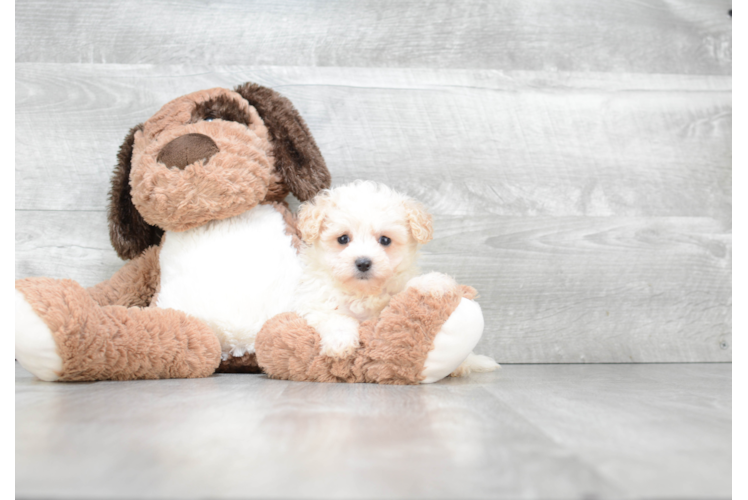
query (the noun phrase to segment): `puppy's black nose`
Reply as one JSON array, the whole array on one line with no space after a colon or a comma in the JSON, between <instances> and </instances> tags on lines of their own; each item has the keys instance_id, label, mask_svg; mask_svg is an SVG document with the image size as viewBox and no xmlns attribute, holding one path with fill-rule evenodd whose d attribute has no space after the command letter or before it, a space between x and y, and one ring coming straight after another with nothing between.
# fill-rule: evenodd
<instances>
[{"instance_id":1,"label":"puppy's black nose","mask_svg":"<svg viewBox=\"0 0 748 500\"><path fill-rule=\"evenodd\" d=\"M362 272L366 272L370 269L372 265L372 261L370 259L361 257L363 258L358 258L355 262L355 264L358 270Z\"/></svg>"}]
</instances>

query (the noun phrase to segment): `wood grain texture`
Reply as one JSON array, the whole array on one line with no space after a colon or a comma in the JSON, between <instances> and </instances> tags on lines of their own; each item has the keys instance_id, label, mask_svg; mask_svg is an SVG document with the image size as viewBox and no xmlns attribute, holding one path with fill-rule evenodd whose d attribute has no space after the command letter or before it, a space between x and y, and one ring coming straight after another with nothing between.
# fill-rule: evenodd
<instances>
[{"instance_id":1,"label":"wood grain texture","mask_svg":"<svg viewBox=\"0 0 748 500\"><path fill-rule=\"evenodd\" d=\"M124 263L114 252L109 239L106 212L102 211L15 211L15 226L16 279L28 277L48 277L60 279L73 279L85 286L92 286L111 277Z\"/></svg>"},{"instance_id":2,"label":"wood grain texture","mask_svg":"<svg viewBox=\"0 0 748 500\"><path fill-rule=\"evenodd\" d=\"M486 321L486 331L477 351L510 363L543 362L627 362L731 361L731 240L729 226L709 218L667 217L514 217L474 216L436 218L436 239L424 249L423 269L444 271L477 288Z\"/></svg>"},{"instance_id":3,"label":"wood grain texture","mask_svg":"<svg viewBox=\"0 0 748 500\"><path fill-rule=\"evenodd\" d=\"M75 278L87 286L108 278L121 264L108 244L104 209L116 152L127 131L174 97L196 90L253 81L273 87L291 99L309 124L338 185L359 178L382 181L423 201L436 218L436 240L424 249L423 268L447 272L479 289L488 327L478 350L506 362L731 361L732 158L731 27L726 4L676 0L601 5L591 1L465 2L458 7L446 2L258 2L102 3L78 0L64 3L19 2L16 7L16 278L34 275Z\"/></svg>"},{"instance_id":4,"label":"wood grain texture","mask_svg":"<svg viewBox=\"0 0 748 500\"><path fill-rule=\"evenodd\" d=\"M523 217L484 216L438 216L435 221L436 239L423 249L422 269L442 271L478 289L486 323L485 333L475 351L495 357L501 363L566 362L632 362L730 361L732 350L731 320L731 240L728 227L710 218ZM16 214L16 277L44 276L75 279L88 287L110 277L122 264L109 245L105 212L53 212L21 211Z\"/></svg>"},{"instance_id":5,"label":"wood grain texture","mask_svg":"<svg viewBox=\"0 0 748 500\"><path fill-rule=\"evenodd\" d=\"M594 0L536 0L529 2L422 0L312 1L308 0L258 1L237 0L212 2L159 0L147 2L132 0L114 2L29 0L16 3L16 62L284 65L289 66L483 68L564 71L608 71L617 73L730 74L732 53L730 1L656 0L645 2L628 1L602 5Z\"/></svg>"},{"instance_id":6,"label":"wood grain texture","mask_svg":"<svg viewBox=\"0 0 748 500\"><path fill-rule=\"evenodd\" d=\"M731 213L731 79L726 77L689 78L658 76L563 75L551 85L542 83L551 75L487 71L381 70L337 68L155 67L104 65L57 65L21 64L17 65L16 118L16 208L23 209L99 210L105 205L109 178L116 152L127 131L176 96L203 88L234 85L247 79L274 87L291 99L308 122L338 184L363 177L389 183L421 198L435 213L452 214L542 215L707 216L723 219Z\"/></svg>"},{"instance_id":7,"label":"wood grain texture","mask_svg":"<svg viewBox=\"0 0 748 500\"><path fill-rule=\"evenodd\" d=\"M16 371L15 484L17 498L178 498L513 499L731 498L731 366L726 364L686 365L513 365L493 373L440 381L434 385L401 387L360 384L316 384L269 380L263 375L218 375L205 379L62 384L39 382L19 366Z\"/></svg>"}]
</instances>

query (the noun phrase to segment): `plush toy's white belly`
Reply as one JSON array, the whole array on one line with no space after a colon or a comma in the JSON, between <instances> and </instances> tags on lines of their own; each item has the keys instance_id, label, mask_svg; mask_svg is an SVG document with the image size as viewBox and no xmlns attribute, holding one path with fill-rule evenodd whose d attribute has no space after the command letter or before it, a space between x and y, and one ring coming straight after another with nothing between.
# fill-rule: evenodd
<instances>
[{"instance_id":1,"label":"plush toy's white belly","mask_svg":"<svg viewBox=\"0 0 748 500\"><path fill-rule=\"evenodd\" d=\"M160 251L161 286L156 303L157 307L177 309L203 320L212 328L220 340L224 359L230 355L237 356L254 351L255 337L266 320L282 312L290 311L295 290L301 274L301 263L290 237L285 234L285 223L281 215L270 206L261 205L243 214L229 219L209 223L204 226L183 232L168 232Z\"/></svg>"}]
</instances>

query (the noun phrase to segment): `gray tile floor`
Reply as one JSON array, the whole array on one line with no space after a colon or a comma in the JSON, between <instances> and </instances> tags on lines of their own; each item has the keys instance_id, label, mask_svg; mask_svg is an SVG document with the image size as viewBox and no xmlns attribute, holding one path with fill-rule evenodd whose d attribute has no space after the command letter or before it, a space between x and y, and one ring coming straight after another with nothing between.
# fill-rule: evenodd
<instances>
[{"instance_id":1,"label":"gray tile floor","mask_svg":"<svg viewBox=\"0 0 748 500\"><path fill-rule=\"evenodd\" d=\"M499 372L415 387L298 383L270 380L262 375L216 375L207 379L55 384L40 382L16 364L16 493L19 498L618 498L728 498L731 494L731 364L627 364L619 365L507 365Z\"/></svg>"}]
</instances>

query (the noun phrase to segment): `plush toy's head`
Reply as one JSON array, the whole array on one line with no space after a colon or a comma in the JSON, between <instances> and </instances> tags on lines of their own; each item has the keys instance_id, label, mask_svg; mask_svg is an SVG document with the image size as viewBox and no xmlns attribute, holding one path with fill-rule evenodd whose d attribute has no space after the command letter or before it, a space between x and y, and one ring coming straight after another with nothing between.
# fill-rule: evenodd
<instances>
[{"instance_id":1,"label":"plush toy's head","mask_svg":"<svg viewBox=\"0 0 748 500\"><path fill-rule=\"evenodd\" d=\"M169 102L147 121L133 128L120 149L112 181L109 212L110 238L119 256L126 259L135 257L151 245L158 244L164 230L184 231L212 221L237 215L264 201L282 201L290 191L301 201L309 200L319 191L330 186L330 176L319 150L305 123L289 101L271 89L248 83L231 90L218 88L192 93Z\"/></svg>"}]
</instances>

